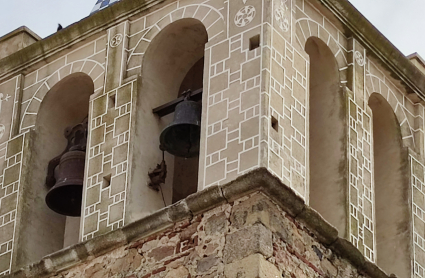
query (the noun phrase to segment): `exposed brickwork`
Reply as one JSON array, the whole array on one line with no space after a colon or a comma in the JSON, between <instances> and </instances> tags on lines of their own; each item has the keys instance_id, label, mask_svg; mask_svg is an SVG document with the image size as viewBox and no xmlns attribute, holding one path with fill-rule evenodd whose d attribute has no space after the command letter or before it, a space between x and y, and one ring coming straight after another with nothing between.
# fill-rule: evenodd
<instances>
[{"instance_id":1,"label":"exposed brickwork","mask_svg":"<svg viewBox=\"0 0 425 278\"><path fill-rule=\"evenodd\" d=\"M230 203L222 205L210 210L199 216L176 223L172 228L144 238L87 261L63 272L46 277L64 278L83 277L155 278L159 277L174 278L236 278L245 277L249 278L302 277L383 277L381 276L366 276L347 260L342 258L321 243L304 224L289 215L262 193L257 192Z\"/></svg>"}]
</instances>

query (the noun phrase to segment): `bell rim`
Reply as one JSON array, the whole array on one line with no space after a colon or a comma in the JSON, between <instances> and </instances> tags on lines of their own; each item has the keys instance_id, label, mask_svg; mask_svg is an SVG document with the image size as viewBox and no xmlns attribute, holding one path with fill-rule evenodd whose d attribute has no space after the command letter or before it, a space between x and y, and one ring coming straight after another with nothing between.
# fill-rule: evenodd
<instances>
[{"instance_id":1,"label":"bell rim","mask_svg":"<svg viewBox=\"0 0 425 278\"><path fill-rule=\"evenodd\" d=\"M199 128L200 131L201 129L200 122L199 120L199 124L187 123L181 123L171 124L164 128L161 133L160 136L160 143L162 147L163 149L164 147L165 143L166 130L167 132L170 128L183 125L190 125ZM169 150L165 149L165 151L175 156L187 158L191 158L195 157L199 155L200 149L198 148L199 149L195 152L191 152L189 156L183 155L181 153L177 152L170 152Z\"/></svg>"},{"instance_id":2,"label":"bell rim","mask_svg":"<svg viewBox=\"0 0 425 278\"><path fill-rule=\"evenodd\" d=\"M56 213L69 217L81 217L82 205L82 201L83 185L81 184L75 184L81 179L70 179L63 182L55 184L55 186L50 189L47 193L45 197L45 202L46 204L49 208L50 209ZM56 186L56 190L59 189L65 186L71 186L75 188L77 188L77 190L81 189L81 193L80 204L78 213L68 213L69 211L59 209L58 210L56 206L52 205L53 203L54 202L50 200L55 200L58 198L54 198L53 193ZM54 195L58 194L56 191Z\"/></svg>"}]
</instances>

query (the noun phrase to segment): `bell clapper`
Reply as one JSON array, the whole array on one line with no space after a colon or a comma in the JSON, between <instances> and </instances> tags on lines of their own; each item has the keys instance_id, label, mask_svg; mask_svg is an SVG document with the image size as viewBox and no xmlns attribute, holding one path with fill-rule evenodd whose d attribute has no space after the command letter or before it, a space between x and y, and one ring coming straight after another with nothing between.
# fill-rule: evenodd
<instances>
[{"instance_id":1,"label":"bell clapper","mask_svg":"<svg viewBox=\"0 0 425 278\"><path fill-rule=\"evenodd\" d=\"M162 152L162 160L160 164L157 164L156 168L152 171L148 173L150 180L149 187L156 191L161 191L162 198L164 203L164 207L166 204L164 196L162 189L161 184L165 183L165 181L167 173L167 168L165 160L165 153L161 146L160 147L160 148Z\"/></svg>"},{"instance_id":2,"label":"bell clapper","mask_svg":"<svg viewBox=\"0 0 425 278\"><path fill-rule=\"evenodd\" d=\"M149 187L150 187L156 191L159 191L159 186L163 183L165 183L165 181L167 173L167 168L166 163L164 157L164 152L160 146L163 155L162 156L162 160L160 164L157 164L156 168L148 173L148 175L150 179Z\"/></svg>"}]
</instances>

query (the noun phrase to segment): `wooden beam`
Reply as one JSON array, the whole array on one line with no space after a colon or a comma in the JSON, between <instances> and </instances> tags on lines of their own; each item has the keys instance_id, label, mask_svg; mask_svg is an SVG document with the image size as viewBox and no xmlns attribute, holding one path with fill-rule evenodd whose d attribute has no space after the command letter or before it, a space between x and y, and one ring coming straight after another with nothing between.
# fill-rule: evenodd
<instances>
[{"instance_id":1,"label":"wooden beam","mask_svg":"<svg viewBox=\"0 0 425 278\"><path fill-rule=\"evenodd\" d=\"M180 97L172 101L153 109L152 112L160 117L161 117L165 116L174 112L177 105L184 100L183 96ZM192 92L191 95L190 100L194 101L198 101L202 100L202 95L203 91L202 89L198 89L198 90Z\"/></svg>"}]
</instances>

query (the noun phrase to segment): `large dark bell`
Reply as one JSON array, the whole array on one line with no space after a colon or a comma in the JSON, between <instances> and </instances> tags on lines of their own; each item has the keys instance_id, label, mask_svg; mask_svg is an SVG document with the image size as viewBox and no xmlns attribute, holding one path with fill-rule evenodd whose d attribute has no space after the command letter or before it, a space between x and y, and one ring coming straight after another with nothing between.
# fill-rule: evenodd
<instances>
[{"instance_id":1,"label":"large dark bell","mask_svg":"<svg viewBox=\"0 0 425 278\"><path fill-rule=\"evenodd\" d=\"M49 208L58 213L63 215L76 217L81 215L82 194L84 174L85 156L85 152L81 151L69 151L62 155L57 171L56 179L56 183L50 190L46 196L46 202Z\"/></svg>"},{"instance_id":2,"label":"large dark bell","mask_svg":"<svg viewBox=\"0 0 425 278\"><path fill-rule=\"evenodd\" d=\"M175 107L174 121L161 132L160 139L161 147L170 154L180 157L188 158L198 156L199 152L200 140L201 105L201 103L188 100L184 100Z\"/></svg>"}]
</instances>

